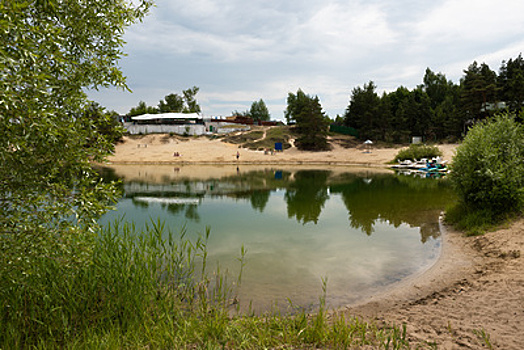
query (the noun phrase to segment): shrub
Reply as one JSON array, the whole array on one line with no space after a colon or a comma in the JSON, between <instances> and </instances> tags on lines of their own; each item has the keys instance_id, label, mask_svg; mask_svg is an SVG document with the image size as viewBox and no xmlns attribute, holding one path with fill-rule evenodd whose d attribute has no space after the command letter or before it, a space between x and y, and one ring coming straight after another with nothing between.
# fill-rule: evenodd
<instances>
[{"instance_id":1,"label":"shrub","mask_svg":"<svg viewBox=\"0 0 524 350\"><path fill-rule=\"evenodd\" d=\"M506 213L520 210L524 201L524 128L515 121L514 117L507 114L502 114L480 123L471 128L463 142L457 149L456 154L453 159L453 165L450 177L463 204L475 210L487 209L496 214Z\"/></svg>"},{"instance_id":2,"label":"shrub","mask_svg":"<svg viewBox=\"0 0 524 350\"><path fill-rule=\"evenodd\" d=\"M491 210L487 209L479 209L475 210L467 206L463 202L459 202L446 210L445 222L452 224L455 228L464 232L469 236L475 236L480 235L487 231L491 230L495 227L496 223L501 221L502 218L497 218Z\"/></svg>"},{"instance_id":3,"label":"shrub","mask_svg":"<svg viewBox=\"0 0 524 350\"><path fill-rule=\"evenodd\" d=\"M430 159L434 157L441 156L442 154L438 147L434 146L420 145L411 144L408 148L400 150L396 156L394 162L406 160L415 160L419 159L424 158Z\"/></svg>"}]
</instances>

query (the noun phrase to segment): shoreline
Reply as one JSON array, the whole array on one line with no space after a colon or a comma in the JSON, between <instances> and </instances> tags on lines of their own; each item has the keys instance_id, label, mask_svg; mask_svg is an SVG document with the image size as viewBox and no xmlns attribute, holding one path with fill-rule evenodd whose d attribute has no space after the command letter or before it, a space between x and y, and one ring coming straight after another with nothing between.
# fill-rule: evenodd
<instances>
[{"instance_id":1,"label":"shoreline","mask_svg":"<svg viewBox=\"0 0 524 350\"><path fill-rule=\"evenodd\" d=\"M380 326L387 327L388 324L406 325L408 339L417 342L435 342L439 349L469 349L485 348L486 340L481 337L484 333L493 348L508 349L521 349L524 339L522 331L524 324L524 262L520 252L524 244L524 218L520 218L512 224L481 236L468 237L443 223L443 245L441 255L435 264L425 271L397 283L388 291L376 295L361 303L348 306L342 310L345 314L376 322Z\"/></svg>"},{"instance_id":2,"label":"shoreline","mask_svg":"<svg viewBox=\"0 0 524 350\"><path fill-rule=\"evenodd\" d=\"M406 324L407 337L410 341L422 343L435 342L438 349L461 349L482 348L486 346L486 339L482 339L482 334L487 335L493 348L520 349L524 341L524 261L520 251L524 245L524 218L498 230L478 237L468 237L444 224L441 217L442 246L440 254L436 262L425 270L396 283L387 290L356 304L340 308L334 311L376 322L378 326ZM242 149L238 146L204 138L185 140L159 135L148 135L138 139L125 138L124 142L116 146L115 152L104 165L133 168L144 164L164 166L183 166L177 176L183 175L185 170L206 176L206 166L222 166L225 173L235 172L239 166L249 168L290 166L305 167L360 168L366 171L389 171L389 163L401 148L372 148L368 153L359 148L344 148L336 144L331 152L303 152L293 148L274 155L266 155L262 152ZM457 145L439 145L444 159L450 161ZM179 152L182 156L174 158L172 152ZM235 159L236 151L240 151L240 160Z\"/></svg>"},{"instance_id":3,"label":"shoreline","mask_svg":"<svg viewBox=\"0 0 524 350\"><path fill-rule=\"evenodd\" d=\"M203 165L224 166L228 165L232 166L241 165L259 165L276 166L274 165L283 166L295 166L299 165L314 166L322 165L337 166L364 167L377 167L388 168L389 164L364 163L344 162L322 161L236 161L232 162L216 161L171 161L167 160L149 161L145 160L141 161L124 161L114 160L103 164L114 165Z\"/></svg>"},{"instance_id":4,"label":"shoreline","mask_svg":"<svg viewBox=\"0 0 524 350\"><path fill-rule=\"evenodd\" d=\"M419 299L423 296L434 291L438 285L447 285L463 276L471 270L475 263L471 253L465 246L465 237L460 233L447 226L444 222L443 215L439 219L439 225L441 232L442 244L436 261L431 265L415 274L401 280L395 283L387 290L372 296L365 300L356 304L347 306L346 310L352 314L357 313L367 316L378 316L377 310L383 311L390 308L399 307L394 302L412 302ZM393 299L394 303L390 303Z\"/></svg>"}]
</instances>

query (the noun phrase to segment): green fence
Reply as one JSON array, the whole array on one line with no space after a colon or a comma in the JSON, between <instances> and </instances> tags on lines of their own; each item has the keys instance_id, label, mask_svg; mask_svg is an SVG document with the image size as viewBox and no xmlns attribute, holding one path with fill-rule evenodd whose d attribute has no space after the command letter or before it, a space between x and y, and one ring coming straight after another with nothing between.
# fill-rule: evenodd
<instances>
[{"instance_id":1,"label":"green fence","mask_svg":"<svg viewBox=\"0 0 524 350\"><path fill-rule=\"evenodd\" d=\"M349 135L357 137L359 136L358 130L355 129L350 127L342 126L333 124L331 125L330 126L330 132L338 133L346 135Z\"/></svg>"}]
</instances>

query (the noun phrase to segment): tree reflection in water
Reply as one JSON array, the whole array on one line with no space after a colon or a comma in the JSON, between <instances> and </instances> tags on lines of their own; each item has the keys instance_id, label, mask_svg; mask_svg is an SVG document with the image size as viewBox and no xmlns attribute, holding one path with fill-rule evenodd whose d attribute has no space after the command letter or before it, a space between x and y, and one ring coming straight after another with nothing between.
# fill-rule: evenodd
<instances>
[{"instance_id":1,"label":"tree reflection in water","mask_svg":"<svg viewBox=\"0 0 524 350\"><path fill-rule=\"evenodd\" d=\"M438 222L439 215L453 197L452 190L446 181L405 177L392 175L375 175L370 182L351 174L346 174L336 180L339 184L334 184L330 187L331 193L337 193L341 195L348 211L349 219L351 227L360 229L368 235L372 234L374 230L373 226L379 220L387 221L396 227L402 224L407 224L413 227L421 227L421 239L423 243L430 237L435 237L440 234Z\"/></svg>"},{"instance_id":2,"label":"tree reflection in water","mask_svg":"<svg viewBox=\"0 0 524 350\"><path fill-rule=\"evenodd\" d=\"M425 242L429 237L438 237L440 233L438 219L441 212L454 198L453 191L446 180L423 179L400 176L391 173L371 174L322 170L301 170L269 169L244 172L239 171L236 175L197 180L186 177L172 179L164 176L160 182L148 183L145 177L142 182L131 182L124 180L123 189L127 198L134 198L140 196L173 197L196 197L200 198L225 196L239 200L247 200L255 211L264 213L273 191L284 190L288 218L294 218L302 224L318 224L319 218L328 200L339 195L347 210L350 227L361 231L367 235L371 235L377 222L386 221L396 227L406 224L412 227L420 227L421 241ZM200 222L201 218L198 212L198 204L169 204L164 206L173 214L183 212L186 219ZM113 180L119 173L112 169L107 172ZM132 200L135 205L147 208L148 204Z\"/></svg>"},{"instance_id":3,"label":"tree reflection in water","mask_svg":"<svg viewBox=\"0 0 524 350\"><path fill-rule=\"evenodd\" d=\"M182 168L178 171L137 167L135 173L122 169L124 197L118 204L118 210L101 219L102 224L124 215L140 227L152 219L165 221L166 227L175 232L181 227L187 228L188 235L196 238L202 231L202 227L209 225L212 230L209 243L209 258L234 275L238 266L238 248L244 244L248 250L248 262L238 300L253 301L262 309L274 300L284 302L290 298L297 305L306 306L318 300L318 284L321 277L329 276L329 304L341 305L353 302L367 293L372 293L428 266L437 258L441 242L439 238L439 213L455 198L446 180L410 178L383 171L371 173L369 169L358 170L335 168L313 170L275 169L247 171L240 166L237 174L236 166L226 173L223 167L216 170L221 176L205 176L195 177L196 170Z\"/></svg>"},{"instance_id":4,"label":"tree reflection in water","mask_svg":"<svg viewBox=\"0 0 524 350\"><path fill-rule=\"evenodd\" d=\"M329 197L327 183L330 171L314 170L316 171L296 171L294 178L294 182L290 183L285 195L285 199L287 203L288 218L296 217L296 220L305 224L312 221L316 224L324 206L326 201Z\"/></svg>"}]
</instances>

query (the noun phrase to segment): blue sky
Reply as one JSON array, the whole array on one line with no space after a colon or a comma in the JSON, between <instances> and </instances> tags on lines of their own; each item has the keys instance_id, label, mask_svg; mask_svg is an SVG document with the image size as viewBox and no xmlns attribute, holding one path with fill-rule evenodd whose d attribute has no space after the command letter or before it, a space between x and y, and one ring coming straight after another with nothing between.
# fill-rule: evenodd
<instances>
[{"instance_id":1,"label":"blue sky","mask_svg":"<svg viewBox=\"0 0 524 350\"><path fill-rule=\"evenodd\" d=\"M307 94L319 96L324 109L331 118L343 113L348 104L352 89L373 80L378 92L394 90L401 85L412 89L421 83L427 67L458 83L465 69L474 61L487 63L497 73L502 61L517 57L524 49L524 1L520 0L324 0L157 0L157 4L143 22L130 27L125 35L127 56L119 62L133 93L109 89L88 92L89 97L107 108L125 114L141 100L154 107L167 95L195 86L200 88L197 99L205 116L230 115L233 110L243 111L249 109L252 102L262 98L266 103L273 119L282 120L288 93L301 89Z\"/></svg>"}]
</instances>

